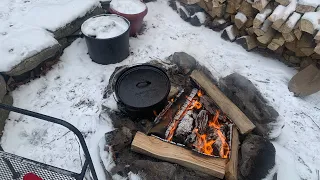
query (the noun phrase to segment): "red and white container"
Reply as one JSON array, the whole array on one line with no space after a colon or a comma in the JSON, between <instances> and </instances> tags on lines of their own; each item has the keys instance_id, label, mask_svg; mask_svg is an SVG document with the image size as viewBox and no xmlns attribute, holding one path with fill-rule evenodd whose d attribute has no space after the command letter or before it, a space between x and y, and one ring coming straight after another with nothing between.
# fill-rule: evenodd
<instances>
[{"instance_id":1,"label":"red and white container","mask_svg":"<svg viewBox=\"0 0 320 180\"><path fill-rule=\"evenodd\" d=\"M135 36L140 30L142 26L143 20L148 11L146 4L141 1L137 0L112 0L110 4L110 8L109 10L112 14L116 14L120 16L124 17L130 21L130 36Z\"/></svg>"}]
</instances>

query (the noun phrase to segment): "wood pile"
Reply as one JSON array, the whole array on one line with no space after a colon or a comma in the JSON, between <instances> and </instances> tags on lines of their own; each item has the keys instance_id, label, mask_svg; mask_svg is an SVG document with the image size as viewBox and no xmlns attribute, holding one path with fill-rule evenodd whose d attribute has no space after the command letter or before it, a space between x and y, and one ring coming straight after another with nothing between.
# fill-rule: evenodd
<instances>
[{"instance_id":1,"label":"wood pile","mask_svg":"<svg viewBox=\"0 0 320 180\"><path fill-rule=\"evenodd\" d=\"M222 37L231 41L235 41L240 44L249 51L255 48L259 48L268 49L282 55L284 60L290 64L303 68L311 64L316 62L320 63L320 0L199 0L198 4L213 18L212 23L214 27L217 22L228 24L226 28L219 23L219 27L224 27Z\"/></svg>"}]
</instances>

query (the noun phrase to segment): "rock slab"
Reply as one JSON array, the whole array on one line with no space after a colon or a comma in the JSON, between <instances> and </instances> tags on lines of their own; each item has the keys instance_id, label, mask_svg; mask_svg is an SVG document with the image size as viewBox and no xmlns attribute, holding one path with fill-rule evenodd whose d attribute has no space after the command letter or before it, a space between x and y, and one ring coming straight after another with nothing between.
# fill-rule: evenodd
<instances>
[{"instance_id":1,"label":"rock slab","mask_svg":"<svg viewBox=\"0 0 320 180\"><path fill-rule=\"evenodd\" d=\"M256 126L256 132L264 137L268 138L275 138L273 133L272 137L270 135L275 128L283 128L275 126L278 121L277 119L279 115L277 111L272 107L268 103L266 99L262 96L258 89L254 86L252 82L243 76L237 73L232 74L227 76L221 79L219 83L220 88L228 98L244 112L248 117Z\"/></svg>"}]
</instances>

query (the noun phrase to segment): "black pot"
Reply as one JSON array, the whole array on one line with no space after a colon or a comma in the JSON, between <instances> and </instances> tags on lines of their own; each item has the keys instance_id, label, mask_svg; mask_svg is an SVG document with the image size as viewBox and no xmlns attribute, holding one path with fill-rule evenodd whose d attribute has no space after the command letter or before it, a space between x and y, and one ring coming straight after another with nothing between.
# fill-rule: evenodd
<instances>
[{"instance_id":1,"label":"black pot","mask_svg":"<svg viewBox=\"0 0 320 180\"><path fill-rule=\"evenodd\" d=\"M117 15L111 14L101 14L103 15L98 15L90 18L87 21L93 18L101 16L117 16L123 19L127 22L128 26L128 29L122 34L118 36L110 38L104 39L100 39L87 35L86 34L82 32L84 34L90 57L96 63L105 65L110 64L121 62L129 56L129 40L130 22L125 18Z\"/></svg>"},{"instance_id":2,"label":"black pot","mask_svg":"<svg viewBox=\"0 0 320 180\"><path fill-rule=\"evenodd\" d=\"M115 93L117 98L118 104L119 109L132 117L137 118L146 118L154 116L154 112L160 113L164 107L167 101L167 97L170 91L171 86L170 81L166 73L161 69L157 67L150 65L138 65L126 69L119 75L116 81L115 86Z\"/></svg>"}]
</instances>

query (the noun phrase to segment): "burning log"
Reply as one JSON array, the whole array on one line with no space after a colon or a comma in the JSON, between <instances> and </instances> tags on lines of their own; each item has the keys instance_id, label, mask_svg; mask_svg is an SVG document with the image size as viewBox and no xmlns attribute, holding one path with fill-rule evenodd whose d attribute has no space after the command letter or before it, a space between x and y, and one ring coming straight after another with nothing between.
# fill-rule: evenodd
<instances>
[{"instance_id":1,"label":"burning log","mask_svg":"<svg viewBox=\"0 0 320 180\"><path fill-rule=\"evenodd\" d=\"M201 72L194 70L190 76L196 84L197 83L206 92L226 115L231 118L232 121L236 124L239 129L241 134L246 134L252 131L255 127L255 126L241 110L229 99L210 81L208 77Z\"/></svg>"},{"instance_id":2,"label":"burning log","mask_svg":"<svg viewBox=\"0 0 320 180\"><path fill-rule=\"evenodd\" d=\"M205 133L205 131L207 127L208 118L208 114L206 110L201 110L197 117L196 116L195 124L195 128L197 128L199 133L201 134Z\"/></svg>"},{"instance_id":3,"label":"burning log","mask_svg":"<svg viewBox=\"0 0 320 180\"><path fill-rule=\"evenodd\" d=\"M227 160L225 159L202 156L197 155L186 149L160 140L155 137L147 136L141 132L137 132L131 145L131 149L135 152L147 155L166 161L179 164L180 165L192 169L203 172L221 179L224 177Z\"/></svg>"}]
</instances>

